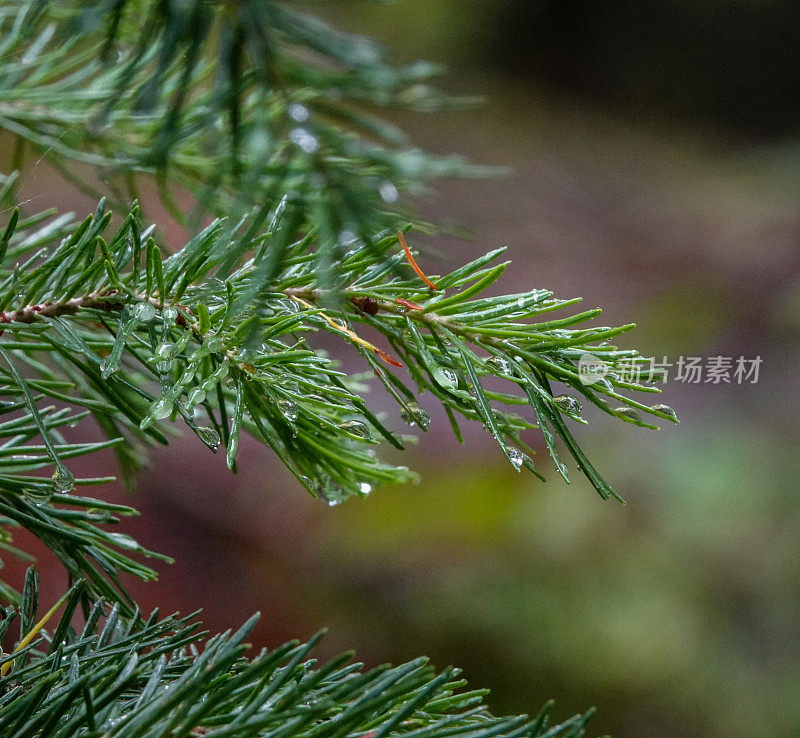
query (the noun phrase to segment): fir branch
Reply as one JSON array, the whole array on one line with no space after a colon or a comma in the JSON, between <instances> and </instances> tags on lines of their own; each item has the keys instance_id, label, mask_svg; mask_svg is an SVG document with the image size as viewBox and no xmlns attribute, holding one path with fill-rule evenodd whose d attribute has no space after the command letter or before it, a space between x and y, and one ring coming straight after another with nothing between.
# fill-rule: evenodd
<instances>
[{"instance_id":1,"label":"fir branch","mask_svg":"<svg viewBox=\"0 0 800 738\"><path fill-rule=\"evenodd\" d=\"M107 0L62 4L38 0L11 0L0 6L0 128L15 138L15 167L29 146L85 191L93 191L80 168L91 168L102 183L97 212L80 223L48 211L25 217L13 206L18 175L0 176L0 207L10 216L0 239L0 449L0 526L23 525L58 555L75 584L44 617L38 620L38 577L31 571L20 596L0 581L0 594L17 606L0 620L0 641L18 616L19 637L12 653L0 656L0 733L18 736L304 736L313 737L582 736L586 715L548 729L547 707L536 719L491 717L477 692L462 692L454 669L436 675L424 660L366 672L342 658L320 668L307 658L317 638L245 659L244 639L255 621L204 642L191 619L143 620L121 584L121 575L156 576L136 559L154 555L125 534L106 530L134 510L77 494L75 489L109 479L74 479L66 463L73 457L114 449L128 485L144 460L147 445L167 442L168 420L181 420L215 453L221 444L234 471L241 432L248 431L272 448L305 488L333 505L381 484L414 479L409 469L383 464L373 453L381 438L401 449L406 439L368 408L361 378L340 371L336 362L310 344L317 332L330 332L355 348L398 404L400 419L427 432L431 418L417 401L426 390L439 400L460 440L457 416L481 422L513 466L537 471L522 435L538 425L560 474L569 478L557 451L558 437L603 498L617 495L580 451L567 422L585 423L577 396L552 392L553 381L624 421L646 426L638 412L674 421L672 409L634 401L628 391L657 392L652 385L626 381L624 369L647 364L638 354L606 343L633 326L585 327L599 309L549 320L547 313L576 305L541 288L517 295L486 296L505 269L494 251L444 276L428 278L398 228L410 219L397 214L399 196L438 176L479 172L457 157L433 158L411 147L400 131L374 115L377 108L435 109L450 103L427 85L436 68L422 62L398 69L379 44L338 31L278 0ZM166 257L134 201L142 176L154 176L166 208L197 231L181 249ZM606 364L607 377L591 385L582 383L577 362L586 351ZM108 440L73 443L68 428L91 415ZM71 630L72 617L80 604L86 618L82 633ZM186 219L175 194L190 194L195 206ZM60 605L65 608L52 636L42 630ZM125 215L114 228L105 196ZM12 551L10 533L0 527L0 547ZM200 230L204 210L222 216Z\"/></svg>"},{"instance_id":2,"label":"fir branch","mask_svg":"<svg viewBox=\"0 0 800 738\"><path fill-rule=\"evenodd\" d=\"M538 424L544 427L549 450L555 455L551 434L560 435L582 468L588 469L560 415L582 423L579 401L569 395L552 395L548 380L563 382L606 411L629 422L654 428L633 414L632 408L674 421L664 406L650 407L621 393L624 388L657 393L656 387L629 383L612 371L608 381L587 387L577 373L576 359L586 351L604 359L611 371L642 360L633 351L620 351L603 343L633 326L566 329L597 317L599 309L549 321L539 317L576 302L557 300L546 290L507 296L481 296L502 274L507 264L490 265L500 250L437 279L434 292L406 245L393 256L399 238L386 234L370 247L355 245L340 258L336 289L321 286L312 234L284 246L276 265L272 247L286 214L278 208L267 233L255 233L243 223L244 236L232 235L220 220L212 223L179 251L164 259L152 239L143 243L136 207L127 214L122 227L103 241L108 218L101 205L95 218L89 218L44 260L9 270L30 303L4 311L5 328L28 341L24 357L66 349L86 358L78 369L89 374L100 395L85 398L116 407L125 394L128 433L157 432L159 419L179 415L213 451L224 438L229 466L233 467L240 430L247 427L274 449L305 487L335 504L350 495L367 493L373 485L410 478L407 469L385 467L369 453L373 431L400 448L403 440L375 417L330 362L310 349L300 334L327 330L359 348L374 370L376 357L397 367L405 364L417 386L415 392L385 369L376 373L400 404L403 418L424 428L428 421L414 398L428 389L452 412L483 422L514 467L534 469L530 449L520 434ZM483 386L488 376L511 382L523 392L517 396ZM383 346L364 339L354 326L367 323L386 338ZM523 406L534 398L531 421L496 405ZM589 475L602 496L617 495L597 474ZM77 263L90 265L84 270L70 280L70 267ZM43 324L49 327L27 335L23 326ZM199 409L209 425L198 425L192 415ZM108 331L106 339L93 326L100 323ZM255 254L237 266L241 252ZM24 234L9 234L12 247ZM613 410L606 397L623 404Z\"/></svg>"},{"instance_id":3,"label":"fir branch","mask_svg":"<svg viewBox=\"0 0 800 738\"><path fill-rule=\"evenodd\" d=\"M322 213L331 227L325 248L333 248L340 232L354 231L363 237L381 227L396 226L399 220L392 212L400 194L436 177L467 174L484 175L497 170L469 166L461 157L432 157L412 147L395 127L373 116L373 107L436 109L454 105L426 84L437 68L424 62L397 69L388 63L385 51L369 39L348 35L272 0L230 3L193 0L180 6L171 2L83 2L69 8L35 0L12 0L0 9L3 63L0 69L0 127L46 156L68 179L93 196L110 195L118 208L138 197L139 174L157 174L162 199L176 219L186 219L169 185L177 185L192 194L203 209L238 219L255 204L269 211L291 189L298 194L293 206L304 214ZM99 172L112 192L101 192L72 170L73 163L88 165ZM202 211L195 209L190 221L198 223ZM313 50L313 55L297 54L300 48Z\"/></svg>"},{"instance_id":4,"label":"fir branch","mask_svg":"<svg viewBox=\"0 0 800 738\"><path fill-rule=\"evenodd\" d=\"M179 736L216 736L230 738L303 735L312 738L405 736L409 738L492 738L579 738L592 712L549 726L549 704L533 720L525 716L493 717L483 702L486 690L467 691L457 669L448 668L437 674L424 657L396 667L383 666L370 670L350 661L350 653L321 664L310 656L322 634L318 634L306 643L291 642L247 658L248 647L244 642L258 619L257 614L235 633L228 632L206 639L193 618L129 619L97 602L80 634L69 626L77 601L78 584L65 598L65 610L53 636L45 634L29 645L38 629L25 630L36 617L36 585L27 590L28 618L20 623L19 647L0 659L0 733L21 738L68 738L103 735L115 738L175 738ZM11 610L0 623L0 629L5 633L19 612Z\"/></svg>"}]
</instances>

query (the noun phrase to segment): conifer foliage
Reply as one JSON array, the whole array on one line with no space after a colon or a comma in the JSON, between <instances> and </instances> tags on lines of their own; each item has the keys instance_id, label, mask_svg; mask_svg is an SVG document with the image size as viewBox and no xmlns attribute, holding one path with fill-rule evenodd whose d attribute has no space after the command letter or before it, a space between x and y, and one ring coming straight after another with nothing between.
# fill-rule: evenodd
<instances>
[{"instance_id":1,"label":"conifer foliage","mask_svg":"<svg viewBox=\"0 0 800 738\"><path fill-rule=\"evenodd\" d=\"M233 472L243 431L267 444L308 492L333 506L383 484L413 481L414 472L379 460L382 444L403 449L409 427L429 431L428 396L442 406L458 438L460 421L479 421L514 468L540 474L524 436L540 433L559 473L568 480L567 454L603 498L619 497L581 451L568 426L582 423L582 401L635 425L655 428L642 417L675 421L671 408L634 399L630 393L658 390L626 379L626 369L644 362L634 351L618 349L609 341L634 326L596 327L599 310L581 311L543 288L506 296L493 287L508 266L497 249L445 275L426 274L412 250L415 221L398 203L436 176L490 173L458 158L434 158L412 147L401 132L378 116L381 108L437 109L464 103L438 94L428 80L437 70L424 62L396 68L382 47L368 39L343 33L287 3L264 1L112 0L63 3L11 0L0 7L0 128L20 171L29 155L45 158L68 179L99 198L96 212L82 219L18 202L19 172L0 174L0 207L5 223L0 240L0 546L14 556L10 530L20 525L42 540L63 563L72 586L50 611L39 613L37 572L31 567L21 594L0 580L0 594L7 604L0 630L11 650L0 657L0 734L12 736L389 736L580 736L588 715L549 727L546 707L536 719L491 717L479 691L465 691L455 669L435 673L425 660L367 671L343 657L321 666L310 655L318 638L247 656L244 641L255 619L238 631L207 638L194 618L143 616L121 583L121 574L156 579L142 558L166 559L119 530L119 522L135 509L102 501L103 478L74 478L70 459L112 447L125 483L131 487L149 446L167 443L174 428L184 424L211 453L223 452ZM142 195L154 183L167 210L193 234L180 249L169 251ZM347 374L319 343L327 333L362 360L365 374ZM396 403L396 414L378 417L364 397L365 376L382 385ZM577 363L588 352L605 367L605 379L584 384ZM74 440L97 436L71 430L95 423L103 440Z\"/></svg>"}]
</instances>

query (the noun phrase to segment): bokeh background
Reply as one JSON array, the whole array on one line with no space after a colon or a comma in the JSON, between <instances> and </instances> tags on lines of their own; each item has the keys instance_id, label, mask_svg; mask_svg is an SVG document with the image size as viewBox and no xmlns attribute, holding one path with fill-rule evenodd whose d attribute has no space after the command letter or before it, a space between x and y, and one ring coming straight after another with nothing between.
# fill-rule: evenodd
<instances>
[{"instance_id":1,"label":"bokeh background","mask_svg":"<svg viewBox=\"0 0 800 738\"><path fill-rule=\"evenodd\" d=\"M139 601L166 611L201 608L211 630L235 626L256 609L264 613L253 642L270 646L328 625L325 654L356 646L357 656L371 665L426 654L438 665L459 664L473 685L491 687L490 706L498 713L531 712L553 697L559 719L596 704L590 736L800 736L800 455L798 451L800 295L800 21L798 5L772 0L400 0L390 5L353 2L314 4L339 24L384 39L401 61L426 57L448 64L447 90L486 96L486 105L474 111L397 119L421 146L442 153L461 152L480 162L514 167L502 180L444 182L433 196L411 204L426 217L470 231L471 238L419 239L426 271L436 274L500 244L515 263L499 286L507 292L542 286L605 308L607 325L635 320L640 327L621 344L673 362L680 356L762 358L758 383L687 384L668 376L663 399L679 412L682 425L649 433L587 409L590 425L577 435L592 458L629 503L603 502L577 474L568 487L543 460L548 483L515 473L480 429L471 429L463 448L452 439L445 417L424 397L434 423L406 458L423 476L418 487L379 489L332 510L303 493L267 450L247 443L236 478L193 437L156 456L134 500L143 517L125 524L144 544L176 557L156 585L131 584ZM41 191L50 180L45 161L31 164L26 186ZM59 185L58 202L82 212L92 205ZM376 388L374 402L400 430L396 412ZM60 571L54 567L42 576L54 594L64 587Z\"/></svg>"}]
</instances>

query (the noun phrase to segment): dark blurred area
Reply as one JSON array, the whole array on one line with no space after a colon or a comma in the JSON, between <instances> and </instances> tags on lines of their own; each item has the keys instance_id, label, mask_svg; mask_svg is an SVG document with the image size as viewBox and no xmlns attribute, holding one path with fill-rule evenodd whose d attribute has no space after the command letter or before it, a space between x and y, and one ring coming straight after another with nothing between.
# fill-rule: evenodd
<instances>
[{"instance_id":1,"label":"dark blurred area","mask_svg":"<svg viewBox=\"0 0 800 738\"><path fill-rule=\"evenodd\" d=\"M393 4L350 2L311 5L347 28L381 37L402 59L431 58L451 65L446 87L488 98L482 109L438 116L397 116L417 144L441 152L459 151L477 161L514 167L507 179L444 183L432 197L411 204L433 220L470 229L473 239L413 237L426 271L435 275L501 244L514 263L496 289L507 291L544 287L606 309L603 324L639 323L620 344L675 363L679 356L762 358L757 383L681 383L671 369L662 398L678 411L682 424L651 433L587 410L590 425L575 434L597 466L629 501L626 507L600 500L575 469L568 487L539 453L549 483L515 473L480 428L468 428L465 448L453 441L445 416L424 396L434 423L402 460L422 473L420 486L381 490L332 510L305 495L268 451L248 443L236 478L194 438L184 437L169 450L157 453L134 502L143 514L125 530L177 559L156 585L132 585L140 602L166 610L203 608L209 629L233 627L258 608L264 614L254 640L269 647L328 625L327 654L354 646L370 665L428 653L438 665L461 665L472 685L492 688L489 703L496 712L531 712L552 696L560 719L594 704L599 708L589 735L719 737L800 735L800 458L798 440L800 301L800 137L800 28L797 4L767 0L643 0L639 2L548 2L400 0ZM45 162L31 161L25 185L38 194L54 184ZM396 410L376 386L373 400L391 427L403 430ZM92 206L84 199L67 197L62 187L57 200L82 212ZM62 574L55 568L43 578L60 590ZM345 366L360 367L343 349Z\"/></svg>"},{"instance_id":2,"label":"dark blurred area","mask_svg":"<svg viewBox=\"0 0 800 738\"><path fill-rule=\"evenodd\" d=\"M796 132L800 105L800 65L796 64L800 41L800 5L770 0L620 0L616 2L589 0L528 1L499 3L497 21L488 37L486 61L501 73L512 70L597 101L618 107L638 117L699 121L752 137L772 137Z\"/></svg>"}]
</instances>

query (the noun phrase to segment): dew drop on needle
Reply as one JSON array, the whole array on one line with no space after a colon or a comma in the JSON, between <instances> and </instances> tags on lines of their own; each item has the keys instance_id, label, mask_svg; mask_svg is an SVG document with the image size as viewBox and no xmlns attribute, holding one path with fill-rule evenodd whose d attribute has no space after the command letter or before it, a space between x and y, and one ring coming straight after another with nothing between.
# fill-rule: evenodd
<instances>
[{"instance_id":1,"label":"dew drop on needle","mask_svg":"<svg viewBox=\"0 0 800 738\"><path fill-rule=\"evenodd\" d=\"M412 402L401 409L400 415L402 420L410 426L418 425L423 431L427 431L430 426L430 416L417 402Z\"/></svg>"},{"instance_id":2,"label":"dew drop on needle","mask_svg":"<svg viewBox=\"0 0 800 738\"><path fill-rule=\"evenodd\" d=\"M67 469L63 467L58 467L51 477L53 490L57 493L62 494L68 493L74 489L75 481L73 474Z\"/></svg>"},{"instance_id":3,"label":"dew drop on needle","mask_svg":"<svg viewBox=\"0 0 800 738\"><path fill-rule=\"evenodd\" d=\"M203 442L215 453L218 451L220 444L220 435L214 428L207 426L199 426L197 429L197 433Z\"/></svg>"}]
</instances>

